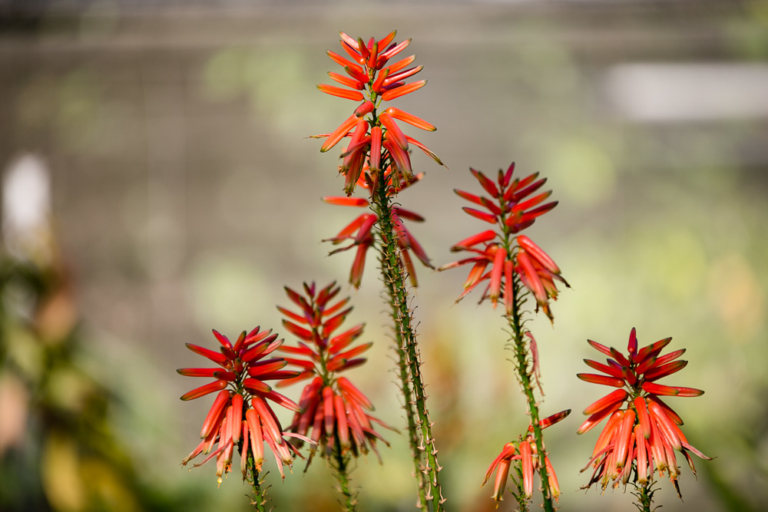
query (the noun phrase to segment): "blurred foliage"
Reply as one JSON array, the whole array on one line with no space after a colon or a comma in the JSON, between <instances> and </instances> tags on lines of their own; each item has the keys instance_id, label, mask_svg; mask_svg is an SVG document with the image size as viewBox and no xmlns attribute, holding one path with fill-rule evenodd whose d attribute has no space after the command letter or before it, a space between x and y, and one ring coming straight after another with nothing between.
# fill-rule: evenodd
<instances>
[{"instance_id":1,"label":"blurred foliage","mask_svg":"<svg viewBox=\"0 0 768 512\"><path fill-rule=\"evenodd\" d=\"M0 258L0 423L0 509L7 511L92 511L187 510L196 500L193 492L177 496L150 485L139 477L129 448L114 435L110 410L121 407L121 398L82 368L82 344L71 280L61 261L56 258L19 259L4 252Z\"/></svg>"}]
</instances>

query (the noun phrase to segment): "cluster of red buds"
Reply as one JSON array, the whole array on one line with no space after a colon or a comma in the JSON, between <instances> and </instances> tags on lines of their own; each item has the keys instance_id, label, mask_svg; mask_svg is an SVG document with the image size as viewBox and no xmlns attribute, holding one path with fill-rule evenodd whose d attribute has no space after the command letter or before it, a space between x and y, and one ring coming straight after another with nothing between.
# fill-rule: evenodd
<instances>
[{"instance_id":1,"label":"cluster of red buds","mask_svg":"<svg viewBox=\"0 0 768 512\"><path fill-rule=\"evenodd\" d=\"M371 37L366 44L361 37L356 40L342 32L340 44L352 61L331 51L327 52L331 59L343 67L347 76L331 72L327 73L332 79L347 88L321 84L317 86L321 91L334 96L361 102L352 115L331 133L312 137L327 139L321 148L322 152L328 151L345 137L350 136L350 142L341 154L342 162L338 170L345 176L345 193L350 196L363 172L367 170L377 173L383 168L390 168L399 182L400 177L410 180L413 175L409 152L409 143L417 146L442 166L440 159L420 142L404 134L395 119L427 131L435 131L435 127L422 119L394 107L390 107L377 114L381 104L413 92L427 84L426 79L406 84L405 80L422 71L423 65L406 69L415 59L414 55L389 65L390 60L410 45L410 39L398 44L393 42L396 35L395 31L378 41Z\"/></svg>"},{"instance_id":2,"label":"cluster of red buds","mask_svg":"<svg viewBox=\"0 0 768 512\"><path fill-rule=\"evenodd\" d=\"M341 290L334 282L319 290L312 284L304 284L305 296L286 287L287 296L299 309L299 313L278 306L279 311L288 318L282 322L286 328L301 340L296 347L283 346L279 349L296 357L284 358L289 364L301 368L303 372L291 382L315 377L302 391L299 403L300 408L294 416L290 429L301 437L308 436L314 444L310 449L310 461L318 446L322 457L331 457L337 439L342 455L349 453L355 456L368 453L369 449L375 451L377 438L388 444L373 427L373 422L388 428L392 428L366 412L374 409L370 400L345 377L337 376L340 372L362 365L367 358L358 357L372 346L370 342L349 348L362 335L364 324L359 324L339 334L334 335L353 308L347 307L350 297L331 303Z\"/></svg>"},{"instance_id":3,"label":"cluster of red buds","mask_svg":"<svg viewBox=\"0 0 768 512\"><path fill-rule=\"evenodd\" d=\"M519 500L526 500L531 498L533 493L533 482L534 474L539 466L539 459L532 426L530 426L529 431L525 438L517 442L510 442L505 445L502 451L491 464L486 473L482 486L486 484L492 474L496 471L495 485L492 497L497 503L503 500L503 495L506 488L512 461L519 461L522 478L522 496L515 496ZM560 489L555 472L550 462L549 457L545 455L545 461L550 489L555 499L559 499ZM544 429L561 421L569 415L572 410L568 409L550 416L539 421L540 428Z\"/></svg>"},{"instance_id":4,"label":"cluster of red buds","mask_svg":"<svg viewBox=\"0 0 768 512\"><path fill-rule=\"evenodd\" d=\"M630 481L644 485L653 478L656 470L661 477L666 471L679 492L677 478L680 474L676 459L676 451L683 453L694 475L696 471L689 451L706 460L712 460L689 444L680 427L684 423L677 413L662 400L660 396L697 397L705 393L697 389L656 384L657 380L680 371L687 365L687 361L677 360L686 350L681 349L662 356L661 352L671 342L670 337L639 349L634 327L629 336L628 355L590 340L591 346L608 357L607 365L591 360L584 360L588 365L603 374L578 374L583 381L619 388L585 408L584 414L590 415L577 432L583 434L609 418L595 445L591 459L583 471L591 466L595 469L586 488L599 482L604 490L611 482L615 488Z\"/></svg>"},{"instance_id":5,"label":"cluster of red buds","mask_svg":"<svg viewBox=\"0 0 768 512\"><path fill-rule=\"evenodd\" d=\"M552 319L548 299L557 299L558 291L555 285L556 280L570 286L560 275L560 270L553 260L527 236L517 234L534 223L537 218L553 209L559 203L551 202L541 205L551 194L551 190L528 198L546 183L546 178L538 179L538 172L521 179L512 179L515 167L514 162L506 172L499 170L497 182L493 182L481 172L471 168L471 172L491 198L476 195L456 189L455 194L485 209L463 207L466 213L485 222L496 225L497 229L484 231L459 242L450 249L454 252L463 251L474 253L475 256L447 264L438 270L444 270L468 264L474 264L464 285L464 292L459 296L459 301L479 284L489 281L480 301L490 299L494 307L501 298L506 306L507 314L511 314L514 307L513 279L516 274L523 283L533 294L539 307Z\"/></svg>"},{"instance_id":6,"label":"cluster of red buds","mask_svg":"<svg viewBox=\"0 0 768 512\"><path fill-rule=\"evenodd\" d=\"M217 364L215 368L186 368L177 370L182 376L215 378L214 381L192 390L182 396L182 400L193 400L219 391L204 421L201 433L202 441L181 464L185 465L200 454L209 455L199 466L216 457L217 461L217 476L220 484L222 475L230 472L234 450L242 440L241 467L244 479L247 474L247 460L250 449L257 471L261 471L264 455L264 442L269 446L274 455L281 474L284 479L283 465L292 466L294 454L303 458L298 452L284 437L296 435L284 432L268 401L298 412L300 407L288 398L272 390L266 381L295 378L300 372L281 370L289 363L282 358L276 357L264 359L283 344L271 330L261 331L258 327L249 333L243 332L234 343L214 329L213 333L220 344L220 352L189 343L187 348Z\"/></svg>"},{"instance_id":7,"label":"cluster of red buds","mask_svg":"<svg viewBox=\"0 0 768 512\"><path fill-rule=\"evenodd\" d=\"M335 237L323 240L337 245L349 240L351 244L333 251L329 254L334 254L358 247L350 275L350 282L356 289L360 286L364 269L367 250L375 244L373 228L379 220L378 213L363 213L341 230ZM426 220L421 215L398 206L393 206L391 218L396 234L402 263L407 270L413 287L418 285L415 269L410 254L410 250L427 268L433 268L425 251L403 223L404 219L416 222L422 222ZM323 197L324 202L334 205L370 208L371 204L368 199L347 197ZM424 174L420 172L409 181L401 180L388 189L387 195L391 196L421 180ZM361 187L372 190L376 188L372 182L376 176L367 172L359 179ZM385 171L385 177L389 175L389 171Z\"/></svg>"}]
</instances>

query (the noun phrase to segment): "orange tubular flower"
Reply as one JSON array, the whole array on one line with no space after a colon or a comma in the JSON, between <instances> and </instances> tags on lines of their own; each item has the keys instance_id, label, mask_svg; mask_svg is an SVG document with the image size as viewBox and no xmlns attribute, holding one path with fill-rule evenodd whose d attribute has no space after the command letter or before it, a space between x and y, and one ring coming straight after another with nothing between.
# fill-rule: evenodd
<instances>
[{"instance_id":1,"label":"orange tubular flower","mask_svg":"<svg viewBox=\"0 0 768 512\"><path fill-rule=\"evenodd\" d=\"M507 479L512 461L519 461L518 474L522 476L522 481L515 481L518 493L511 491L517 501L522 504L531 498L534 485L533 478L539 464L539 459L536 455L537 448L533 435L533 426L529 426L528 433L517 442L510 442L505 445L502 451L490 465L481 486L485 485L495 470L496 476L493 494L491 498L497 502L502 501ZM555 499L559 498L560 490L556 475L548 457L545 457L548 473L550 488ZM547 428L561 421L569 415L572 410L565 410L538 421L541 429Z\"/></svg>"},{"instance_id":2,"label":"orange tubular flower","mask_svg":"<svg viewBox=\"0 0 768 512\"><path fill-rule=\"evenodd\" d=\"M346 137L351 137L350 142L342 152L343 163L338 169L345 177L345 193L350 196L366 167L378 173L381 161L388 161L398 181L403 178L407 181L413 177L409 153L409 143L414 144L439 164L443 165L439 158L421 143L405 135L395 120L403 122L423 130L432 131L436 129L433 125L414 115L383 103L416 91L426 85L426 79L407 84L403 81L421 72L423 66L404 69L414 61L415 55L390 64L393 58L409 46L411 39L398 44L393 42L396 32L391 33L381 40L369 39L367 43L360 39L354 39L341 31L340 42L346 57L328 50L328 56L343 68L347 76L329 72L330 78L347 88L321 84L316 87L320 90L330 95L363 103L332 133L313 137L327 139L321 147L321 152L328 151Z\"/></svg>"},{"instance_id":3,"label":"orange tubular flower","mask_svg":"<svg viewBox=\"0 0 768 512\"><path fill-rule=\"evenodd\" d=\"M351 269L349 282L356 288L360 286L364 269L367 251L375 244L373 229L379 218L376 213L364 213L359 216L341 230L334 238L322 240L336 245L351 241L349 245L333 250L331 255L357 247L356 255ZM425 267L433 268L429 258L424 250L403 223L404 219L416 222L423 222L424 218L418 214L395 205L392 209L392 221L398 235L397 240L404 268L407 270L411 283L414 287L418 285L416 274L410 255L411 251ZM323 201L332 205L357 207L370 209L371 204L369 200L361 198L345 197L324 197ZM400 180L396 187L390 188L390 196L407 188L418 181L423 177L423 173L414 176L411 181ZM364 188L371 188L373 176L367 172L359 180L359 185ZM388 170L384 176L390 175Z\"/></svg>"},{"instance_id":4,"label":"orange tubular flower","mask_svg":"<svg viewBox=\"0 0 768 512\"><path fill-rule=\"evenodd\" d=\"M312 378L311 382L305 386L300 399L300 409L294 416L290 429L300 439L310 438L317 445L310 448L310 462L318 446L321 457L331 457L338 437L342 455L351 454L356 457L372 449L378 455L376 444L377 439L390 446L373 427L374 422L386 428L392 428L366 412L374 409L370 400L345 377L338 376L338 373L364 364L366 359L359 356L372 347L372 342L349 348L362 335L364 324L359 324L339 334L335 334L353 308L347 307L350 297L331 304L341 289L335 282L317 291L314 282L310 285L304 284L304 296L286 287L287 296L299 309L298 313L278 306L279 311L288 318L282 322L289 331L301 340L296 347L282 346L279 350L292 356L284 359L290 364L303 370L297 377L282 382L280 386Z\"/></svg>"},{"instance_id":5,"label":"orange tubular flower","mask_svg":"<svg viewBox=\"0 0 768 512\"><path fill-rule=\"evenodd\" d=\"M267 442L274 455L281 474L284 478L282 465L292 466L294 454L302 458L298 451L285 440L284 436L296 436L284 432L268 401L295 411L301 410L298 405L286 397L272 390L266 381L296 378L300 372L282 370L288 363L285 359L277 357L264 359L283 344L271 330L261 331L258 327L249 333L243 332L234 344L225 336L213 329L213 333L221 345L219 352L188 343L187 347L194 352L207 358L218 366L211 368L186 368L177 370L179 374L191 377L209 377L217 380L192 390L182 396L182 400L192 400L218 391L201 430L201 444L182 462L183 466L202 453L208 456L199 466L216 457L217 461L217 476L220 484L223 475L231 471L232 454L239 443L243 442L241 467L244 480L247 473L246 462L248 451L252 452L257 472L261 470L264 454L263 442Z\"/></svg>"},{"instance_id":6,"label":"orange tubular flower","mask_svg":"<svg viewBox=\"0 0 768 512\"><path fill-rule=\"evenodd\" d=\"M577 374L584 381L619 388L587 407L583 413L590 415L576 433L582 434L594 428L604 420L609 419L596 443L589 463L582 472L591 467L595 470L586 488L598 483L605 489L611 482L615 488L622 482L625 486L630 480L644 486L653 479L656 471L661 477L666 471L680 494L677 478L680 474L674 451L682 452L694 475L696 471L690 453L706 460L712 460L689 444L680 427L684 422L659 396L700 396L705 392L691 388L657 385L656 380L680 371L687 365L687 361L675 361L684 353L684 349L661 356L661 351L670 343L671 338L664 339L638 350L636 331L633 327L630 334L627 355L593 341L588 341L592 347L608 357L607 364L585 359L587 365L603 374Z\"/></svg>"},{"instance_id":7,"label":"orange tubular flower","mask_svg":"<svg viewBox=\"0 0 768 512\"><path fill-rule=\"evenodd\" d=\"M505 173L501 169L495 183L481 172L471 169L473 174L489 197L475 195L456 189L456 194L483 209L464 207L464 211L475 218L496 226L497 230L487 230L459 242L450 250L472 252L474 256L445 265L437 270L444 270L468 264L474 265L464 285L464 291L459 297L459 301L479 284L489 281L480 301L489 298L494 306L502 298L508 314L512 311L514 300L511 280L517 276L525 287L533 294L538 306L552 319L548 299L556 300L558 295L555 280L569 286L560 274L560 270L551 258L526 235L517 234L533 224L537 218L555 207L557 202L542 203L551 195L551 191L529 197L545 184L546 178L538 179L538 172L521 179L512 179L515 166L514 162Z\"/></svg>"}]
</instances>

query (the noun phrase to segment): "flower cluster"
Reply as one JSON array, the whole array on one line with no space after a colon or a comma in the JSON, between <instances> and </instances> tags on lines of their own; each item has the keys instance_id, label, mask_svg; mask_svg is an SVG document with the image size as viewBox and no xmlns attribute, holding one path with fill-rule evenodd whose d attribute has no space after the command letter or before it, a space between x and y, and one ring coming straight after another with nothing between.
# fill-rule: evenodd
<instances>
[{"instance_id":1,"label":"flower cluster","mask_svg":"<svg viewBox=\"0 0 768 512\"><path fill-rule=\"evenodd\" d=\"M491 475L496 471L496 476L493 495L491 497L497 502L502 501L512 461L520 461L520 473L522 477L521 496L515 495L518 500L526 500L531 498L533 491L533 480L534 472L538 469L539 461L532 425L525 438L516 443L511 441L505 445L502 451L491 464L486 473L482 485L486 484ZM560 490L556 474L548 458L545 454L545 460L550 488L555 499L559 498ZM539 421L540 428L544 429L559 422L569 415L572 410L568 409L560 412Z\"/></svg>"},{"instance_id":2,"label":"flower cluster","mask_svg":"<svg viewBox=\"0 0 768 512\"><path fill-rule=\"evenodd\" d=\"M271 330L261 331L258 327L249 333L243 332L234 343L214 329L213 333L221 346L218 352L187 342L189 349L215 363L217 368L186 368L177 370L182 376L215 378L214 381L192 390L182 396L182 400L193 400L219 391L204 421L201 433L202 441L182 463L184 465L201 454L208 456L199 466L216 457L219 484L223 474L230 472L234 449L242 440L241 467L244 479L247 474L247 461L249 450L253 457L256 470L261 471L264 455L264 442L269 446L274 455L281 474L284 478L282 465L292 466L293 454L301 456L296 449L283 437L296 435L284 432L268 401L298 412L300 407L288 398L272 390L266 381L295 378L300 372L282 370L288 363L282 358L276 357L264 359L283 344Z\"/></svg>"},{"instance_id":3,"label":"flower cluster","mask_svg":"<svg viewBox=\"0 0 768 512\"><path fill-rule=\"evenodd\" d=\"M331 51L326 52L330 58L343 67L346 75L329 72L330 78L347 88L321 84L317 86L321 91L334 96L361 102L352 115L331 133L313 137L326 139L321 148L322 153L328 151L345 137L350 136L350 142L341 154L342 162L338 171L345 176L345 191L347 195L351 194L364 170L369 168L374 174L387 167L387 162L399 181L400 176L409 181L413 175L409 152L409 144L414 144L442 165L435 154L418 141L405 135L395 121L401 121L426 131L435 131L435 127L422 119L391 106L377 115L381 104L413 92L427 84L426 79L406 84L405 80L420 72L424 66L407 68L415 59L414 55L389 65L390 60L410 45L410 39L398 44L394 42L396 30L377 42L373 37L366 43L360 38L356 40L342 32L340 44L352 61Z\"/></svg>"},{"instance_id":4,"label":"flower cluster","mask_svg":"<svg viewBox=\"0 0 768 512\"><path fill-rule=\"evenodd\" d=\"M362 335L364 324L357 325L339 334L334 335L353 308L346 306L350 299L346 298L330 304L340 291L335 282L317 291L314 283L304 286L305 296L286 287L287 296L301 311L296 313L285 308L277 307L288 319L283 321L284 326L301 340L297 347L283 346L279 350L297 356L285 358L288 363L301 368L303 372L291 382L315 377L302 391L299 403L301 410L294 415L290 430L301 436L309 436L319 449L323 458L332 455L337 439L340 445L341 455L349 453L355 456L368 453L369 449L376 451L376 439L386 442L371 424L378 423L387 428L391 428L366 412L374 409L369 399L345 377L337 376L340 372L362 365L367 360L359 356L372 347L372 342L349 348ZM316 446L310 448L310 459L315 454Z\"/></svg>"},{"instance_id":5,"label":"flower cluster","mask_svg":"<svg viewBox=\"0 0 768 512\"><path fill-rule=\"evenodd\" d=\"M364 213L359 216L341 230L335 237L324 240L337 245L349 240L352 244L335 250L329 254L345 251L357 246L357 250L350 274L350 282L356 289L360 286L364 269L365 259L368 249L374 245L373 227L377 224L379 218L378 213ZM407 270L413 287L418 285L415 270L409 251L413 252L416 257L428 268L433 268L427 255L423 248L404 225L403 219L418 222L423 222L424 218L416 213L398 206L393 206L391 218L397 237L397 242L400 249L400 257L404 266ZM343 197L323 197L324 202L334 205L370 208L371 204L369 200L361 198ZM388 195L392 195L421 180L424 174L420 172L409 181L402 180L388 189ZM367 172L360 179L362 188L375 189L372 180L376 177ZM385 178L390 173L385 172Z\"/></svg>"},{"instance_id":6,"label":"flower cluster","mask_svg":"<svg viewBox=\"0 0 768 512\"><path fill-rule=\"evenodd\" d=\"M473 265L459 300L482 282L489 281L480 302L488 298L495 305L502 298L508 314L512 312L514 305L513 281L515 274L533 294L539 307L552 319L548 299L557 299L558 291L555 285L555 280L569 286L560 275L560 270L553 260L527 236L517 234L534 223L537 218L553 209L558 202L542 203L550 197L551 191L529 197L545 184L546 178L538 179L538 172L521 179L512 179L515 167L514 162L506 172L499 170L496 184L481 172L471 169L472 173L490 198L455 189L457 195L483 208L479 209L467 207L462 208L469 215L496 226L497 230L487 230L460 241L450 249L455 252L462 251L474 253L474 256L445 265L438 270L443 270L469 264Z\"/></svg>"},{"instance_id":7,"label":"flower cluster","mask_svg":"<svg viewBox=\"0 0 768 512\"><path fill-rule=\"evenodd\" d=\"M625 485L630 481L634 470L634 482L644 485L653 478L655 470L662 476L666 471L680 493L677 481L680 472L677 464L675 451L681 452L695 475L695 468L689 451L706 460L712 460L690 445L680 427L684 423L674 410L661 400L660 396L698 397L705 393L697 389L656 384L657 380L680 371L687 365L687 361L677 360L686 350L681 349L662 356L661 352L671 342L670 337L639 349L634 327L629 336L628 355L590 340L591 346L608 357L607 365L591 360L584 360L588 365L603 374L578 374L579 378L587 382L619 388L585 408L584 414L590 415L578 430L579 435L589 431L608 417L608 422L597 440L591 459L585 470L591 465L595 469L587 487L599 482L604 490L612 482L615 488L621 483Z\"/></svg>"}]
</instances>

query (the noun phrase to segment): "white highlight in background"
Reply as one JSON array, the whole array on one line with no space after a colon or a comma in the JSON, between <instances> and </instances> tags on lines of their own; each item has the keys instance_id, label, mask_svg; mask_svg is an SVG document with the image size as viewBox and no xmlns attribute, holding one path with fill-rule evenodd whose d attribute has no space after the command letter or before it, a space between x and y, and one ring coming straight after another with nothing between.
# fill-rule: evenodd
<instances>
[{"instance_id":1,"label":"white highlight in background","mask_svg":"<svg viewBox=\"0 0 768 512\"><path fill-rule=\"evenodd\" d=\"M703 121L759 118L768 117L768 65L750 64L705 64L623 64L615 66L608 71L604 84L609 101L620 114L630 119L640 121Z\"/></svg>"}]
</instances>

